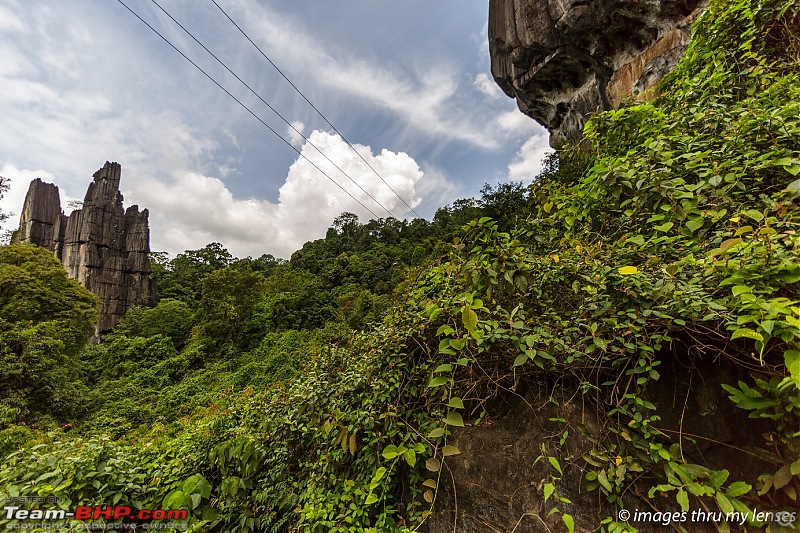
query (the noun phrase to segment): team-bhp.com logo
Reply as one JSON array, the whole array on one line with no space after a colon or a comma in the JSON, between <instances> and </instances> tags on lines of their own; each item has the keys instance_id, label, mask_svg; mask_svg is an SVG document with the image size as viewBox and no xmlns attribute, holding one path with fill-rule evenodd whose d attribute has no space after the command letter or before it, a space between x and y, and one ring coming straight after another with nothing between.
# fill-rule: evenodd
<instances>
[{"instance_id":1,"label":"team-bhp.com logo","mask_svg":"<svg viewBox=\"0 0 800 533\"><path fill-rule=\"evenodd\" d=\"M49 509L45 510L39 509L27 510L14 505L4 505L5 520L34 521L44 522L69 520L82 521L98 520L117 521L131 521L142 522L166 520L173 521L185 521L188 517L188 511L184 509L174 509L170 510L162 509L135 509L129 506L77 506L72 512L61 509Z\"/></svg>"}]
</instances>

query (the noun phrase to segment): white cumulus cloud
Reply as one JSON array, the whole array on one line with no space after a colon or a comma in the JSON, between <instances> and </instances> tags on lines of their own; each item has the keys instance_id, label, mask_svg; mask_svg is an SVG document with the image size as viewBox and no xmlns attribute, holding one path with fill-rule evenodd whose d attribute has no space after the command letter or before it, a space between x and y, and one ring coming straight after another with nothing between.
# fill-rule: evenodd
<instances>
[{"instance_id":1,"label":"white cumulus cloud","mask_svg":"<svg viewBox=\"0 0 800 533\"><path fill-rule=\"evenodd\" d=\"M544 157L553 150L549 147L548 137L546 133L533 135L524 143L509 165L508 170L508 176L510 180L529 182L542 170L542 164Z\"/></svg>"},{"instance_id":2,"label":"white cumulus cloud","mask_svg":"<svg viewBox=\"0 0 800 533\"><path fill-rule=\"evenodd\" d=\"M358 155L338 136L315 130L308 139L364 189L364 192L306 142L301 151L308 159L300 158L290 167L286 181L280 189L277 203L261 200L236 198L221 179L190 172L179 173L170 181L152 179L138 180L132 185L135 195L151 212L152 248L176 253L188 248L199 248L212 241L222 242L235 256L270 254L286 258L306 241L323 237L335 217L345 211L356 213L364 221L375 217L346 193L351 194L378 216L384 218L389 216L375 201L380 203L396 216L402 218L408 210L404 203L384 184ZM404 153L396 153L385 149L375 155L369 146L355 145L361 156L377 171L396 193L412 206L419 205L417 186L422 183L425 175L413 158ZM322 174L314 165L324 171L331 179Z\"/></svg>"},{"instance_id":3,"label":"white cumulus cloud","mask_svg":"<svg viewBox=\"0 0 800 533\"><path fill-rule=\"evenodd\" d=\"M300 121L291 121L291 126L287 126L287 132L290 141L292 145L298 148L302 146L304 141L303 137L303 133L305 129L305 124Z\"/></svg>"}]
</instances>

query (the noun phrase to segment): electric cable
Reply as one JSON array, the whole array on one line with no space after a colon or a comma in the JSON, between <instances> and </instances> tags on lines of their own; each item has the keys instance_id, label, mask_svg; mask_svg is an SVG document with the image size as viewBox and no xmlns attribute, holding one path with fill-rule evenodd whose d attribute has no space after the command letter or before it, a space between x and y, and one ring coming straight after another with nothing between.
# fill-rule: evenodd
<instances>
[{"instance_id":1,"label":"electric cable","mask_svg":"<svg viewBox=\"0 0 800 533\"><path fill-rule=\"evenodd\" d=\"M419 218L422 218L391 186L363 156L325 116L300 90L288 77L266 54L227 13L215 0L211 0L214 4L222 13L237 29L290 85L342 139L361 159L372 171L405 205L412 212Z\"/></svg>"},{"instance_id":2,"label":"electric cable","mask_svg":"<svg viewBox=\"0 0 800 533\"><path fill-rule=\"evenodd\" d=\"M248 84L230 68L216 55L178 21L155 0L150 1L155 5L190 37L199 45L264 104L288 126L300 136L311 146L371 199L392 217L396 218L392 212L367 191L336 163L291 123L279 112L262 97Z\"/></svg>"},{"instance_id":3,"label":"electric cable","mask_svg":"<svg viewBox=\"0 0 800 533\"><path fill-rule=\"evenodd\" d=\"M141 17L122 0L116 0L125 8L190 63L257 120L285 143L298 154L355 201L376 219L380 218L370 209L337 182L323 170L263 120L240 100L218 82L201 67L190 58L150 24Z\"/></svg>"}]
</instances>

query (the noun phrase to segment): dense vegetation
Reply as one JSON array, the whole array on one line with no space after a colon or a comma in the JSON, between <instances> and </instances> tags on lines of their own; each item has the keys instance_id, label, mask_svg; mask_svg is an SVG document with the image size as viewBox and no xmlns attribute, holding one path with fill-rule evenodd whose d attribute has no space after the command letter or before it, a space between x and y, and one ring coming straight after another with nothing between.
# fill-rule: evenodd
<instances>
[{"instance_id":1,"label":"dense vegetation","mask_svg":"<svg viewBox=\"0 0 800 533\"><path fill-rule=\"evenodd\" d=\"M560 440L584 438L592 447L582 458L546 453L552 472L539 486L544 499L554 506L551 526L574 530L579 515L563 495L565 471L572 468L607 504L609 518L584 528L631 532L612 512L632 486L658 509L686 511L691 503L722 512L762 509L796 511L800 484L800 272L798 224L800 189L800 5L794 0L719 0L699 21L691 47L656 99L598 115L587 125L585 145L562 151L528 189L508 184L440 210L432 222L383 220L361 224L349 213L337 218L325 239L306 244L286 262L268 256L236 260L218 243L170 258L154 255L154 270L162 300L152 309L133 309L101 345L84 346L78 333L89 319L86 295L56 275L54 264L29 246L0 248L0 355L17 363L0 369L0 455L0 494L61 496L61 505L127 503L144 508L188 508L190 531L387 531L415 528L429 516L446 462L460 453L451 438L456 428L485 421L494 399L525 384L542 383L580 397L601 422L596 433L567 419ZM757 422L764 439L756 447L761 470L754 477L699 462L657 427L665 409L649 399L661 379L660 365L679 355L697 360L714 356L743 379L723 385L735 406ZM41 365L44 347L60 355L47 364L48 390L15 378L30 375L26 365ZM45 288L25 271L46 266L58 282ZM778 523L761 524L750 513L748 527L789 530ZM30 294L40 307L17 315Z\"/></svg>"}]
</instances>

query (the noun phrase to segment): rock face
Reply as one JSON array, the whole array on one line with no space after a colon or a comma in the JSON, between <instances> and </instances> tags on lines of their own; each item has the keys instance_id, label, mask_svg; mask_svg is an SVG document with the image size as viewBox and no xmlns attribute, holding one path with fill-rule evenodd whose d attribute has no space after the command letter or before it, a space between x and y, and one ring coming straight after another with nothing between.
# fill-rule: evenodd
<instances>
[{"instance_id":1,"label":"rock face","mask_svg":"<svg viewBox=\"0 0 800 533\"><path fill-rule=\"evenodd\" d=\"M602 419L584 399L566 394L555 405L548 398L553 389L539 385L520 395L496 401L497 416L488 415L481 425L456 430L450 442L462 453L448 458L446 471L441 475L433 512L422 531L426 533L478 533L495 531L542 532L566 531L559 515L548 513L557 503L556 497L545 502L543 485L555 474L558 494L572 503L556 505L564 512L573 514L576 532L597 531L597 526L606 516L615 516L618 510L595 491L588 491L581 457L595 446L585 435L603 439ZM770 464L747 450L758 445L762 434L770 430L766 421L748 418L747 413L733 405L720 385L748 378L745 371L727 366L709 354L693 358L681 343L681 353L668 361L662 352L662 376L645 398L656 404L663 419L654 424L666 439L681 439L687 462L704 464L714 469L727 469L752 485L756 484L758 473L770 469ZM653 479L633 483L623 494L621 508L649 510L652 503L647 494ZM639 533L656 533L669 529L658 521L634 523ZM691 522L688 530L694 532L716 532L717 524L706 522ZM544 447L544 456L555 456L563 470L563 476L548 466L548 459L537 459ZM673 498L657 500L658 509L680 512ZM564 431L569 431L569 438L561 441Z\"/></svg>"},{"instance_id":2,"label":"rock face","mask_svg":"<svg viewBox=\"0 0 800 533\"><path fill-rule=\"evenodd\" d=\"M148 209L140 211L136 205L123 209L123 197L119 190L121 168L119 164L106 162L95 174L86 194L82 208L74 211L68 216L62 213L58 188L37 179L31 182L21 214L19 241L33 243L51 250L62 263L71 278L75 279L101 299L98 333L110 331L132 305L151 305L155 300L155 284L150 278Z\"/></svg>"},{"instance_id":3,"label":"rock face","mask_svg":"<svg viewBox=\"0 0 800 533\"><path fill-rule=\"evenodd\" d=\"M520 110L550 130L550 144L554 147L579 139L588 116L595 112L615 108L624 96L649 89L678 63L689 40L689 26L707 4L705 0L490 0L488 29L492 72L495 80L507 95L516 99Z\"/></svg>"}]
</instances>

